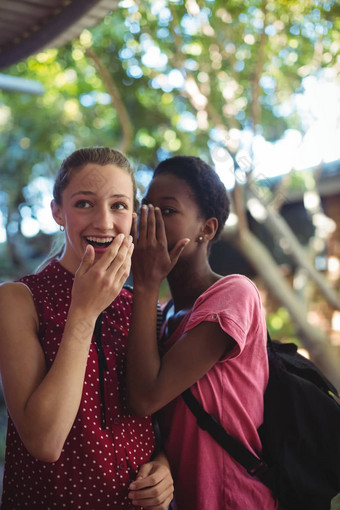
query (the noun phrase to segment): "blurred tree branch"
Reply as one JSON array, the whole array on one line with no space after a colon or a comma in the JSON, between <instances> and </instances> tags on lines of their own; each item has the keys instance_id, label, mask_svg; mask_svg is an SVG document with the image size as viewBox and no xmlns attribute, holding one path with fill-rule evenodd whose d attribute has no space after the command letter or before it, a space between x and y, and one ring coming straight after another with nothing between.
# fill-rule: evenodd
<instances>
[{"instance_id":1,"label":"blurred tree branch","mask_svg":"<svg viewBox=\"0 0 340 510\"><path fill-rule=\"evenodd\" d=\"M90 48L86 48L86 54L93 62L111 98L112 104L116 111L120 122L122 133L122 138L118 148L124 153L127 153L132 143L133 137L133 127L127 110L122 99L119 91L111 74L110 75L105 66L95 52Z\"/></svg>"}]
</instances>

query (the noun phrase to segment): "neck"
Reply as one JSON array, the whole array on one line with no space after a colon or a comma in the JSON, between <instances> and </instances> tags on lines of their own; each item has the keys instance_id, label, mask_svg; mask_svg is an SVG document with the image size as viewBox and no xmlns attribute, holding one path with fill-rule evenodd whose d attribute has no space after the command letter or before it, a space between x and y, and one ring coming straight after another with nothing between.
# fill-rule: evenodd
<instances>
[{"instance_id":1,"label":"neck","mask_svg":"<svg viewBox=\"0 0 340 510\"><path fill-rule=\"evenodd\" d=\"M214 283L222 277L213 272L207 260L203 264L197 265L193 265L191 260L180 259L174 268L168 276L168 282L171 293L173 299L176 312L180 310L187 310L191 309L196 299Z\"/></svg>"}]
</instances>

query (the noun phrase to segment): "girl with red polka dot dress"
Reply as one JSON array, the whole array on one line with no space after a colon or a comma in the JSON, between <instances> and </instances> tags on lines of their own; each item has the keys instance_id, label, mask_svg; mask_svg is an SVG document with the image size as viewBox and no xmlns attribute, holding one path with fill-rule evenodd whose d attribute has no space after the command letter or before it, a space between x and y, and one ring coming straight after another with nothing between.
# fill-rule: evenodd
<instances>
[{"instance_id":1,"label":"girl with red polka dot dress","mask_svg":"<svg viewBox=\"0 0 340 510\"><path fill-rule=\"evenodd\" d=\"M133 244L130 232L132 220L137 204L133 171L127 159L118 151L106 148L86 148L74 152L62 163L54 187L54 197L51 204L53 217L65 233L65 245L60 256L51 260L43 270L13 283L3 283L0 288L0 369L9 416L1 510L31 510L65 509L69 510L142 509L165 510L172 499L173 483L166 457L156 450L151 417L134 417L128 412L125 390L126 349L133 295L123 287L130 271Z\"/></svg>"}]
</instances>

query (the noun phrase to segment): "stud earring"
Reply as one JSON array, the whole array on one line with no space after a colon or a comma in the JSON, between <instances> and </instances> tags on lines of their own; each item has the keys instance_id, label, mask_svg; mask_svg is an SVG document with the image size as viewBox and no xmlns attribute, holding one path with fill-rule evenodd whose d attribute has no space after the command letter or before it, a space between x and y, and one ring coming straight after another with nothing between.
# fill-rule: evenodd
<instances>
[{"instance_id":1,"label":"stud earring","mask_svg":"<svg viewBox=\"0 0 340 510\"><path fill-rule=\"evenodd\" d=\"M63 225L60 225L59 228L61 232L65 232L63 231L65 230Z\"/></svg>"},{"instance_id":2,"label":"stud earring","mask_svg":"<svg viewBox=\"0 0 340 510\"><path fill-rule=\"evenodd\" d=\"M197 239L197 242L202 243L204 239L203 236L199 236Z\"/></svg>"}]
</instances>

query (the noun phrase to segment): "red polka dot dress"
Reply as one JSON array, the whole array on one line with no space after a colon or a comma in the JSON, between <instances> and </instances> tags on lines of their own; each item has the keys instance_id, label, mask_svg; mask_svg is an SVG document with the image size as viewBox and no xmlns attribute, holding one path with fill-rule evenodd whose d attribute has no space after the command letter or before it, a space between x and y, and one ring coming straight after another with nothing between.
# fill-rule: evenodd
<instances>
[{"instance_id":1,"label":"red polka dot dress","mask_svg":"<svg viewBox=\"0 0 340 510\"><path fill-rule=\"evenodd\" d=\"M61 509L75 510L136 509L127 498L129 484L135 477L139 467L149 460L154 448L154 436L151 419L133 417L127 413L124 389L126 348L131 311L131 293L123 288L121 293L102 315L101 339L107 367L103 374L103 393L101 397L98 362L98 357L94 336L91 343L88 359L80 408L58 461L54 463L44 463L31 456L22 443L10 417L8 424L3 491L1 510L15 510L32 509L36 510ZM42 272L21 279L31 290L39 318L39 336L48 368L53 363L63 332L70 303L73 275L67 271L56 261L52 261ZM101 409L101 398L105 401L106 428L103 428L103 419Z\"/></svg>"}]
</instances>

